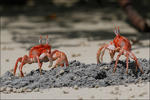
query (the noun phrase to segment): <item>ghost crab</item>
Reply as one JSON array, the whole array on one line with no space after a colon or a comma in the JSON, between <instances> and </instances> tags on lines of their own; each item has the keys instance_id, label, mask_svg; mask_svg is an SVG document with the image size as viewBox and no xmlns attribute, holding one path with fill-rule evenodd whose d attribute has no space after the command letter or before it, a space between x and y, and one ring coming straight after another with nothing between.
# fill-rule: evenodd
<instances>
[{"instance_id":1,"label":"ghost crab","mask_svg":"<svg viewBox=\"0 0 150 100\"><path fill-rule=\"evenodd\" d=\"M22 71L23 66L28 63L28 64L37 63L38 63L40 71L40 75L41 73L42 62L48 62L49 60L50 64L49 66L52 66L52 60L51 51L51 47L48 43L48 35L46 38L46 44L42 44L42 36L40 36L39 42L40 44L35 46L31 48L29 52L29 56L27 55L22 56L24 57L19 57L16 62L14 69L14 75L16 74L16 70L18 66L18 62L19 62L21 63L19 67L20 73L22 78L24 75Z\"/></svg>"},{"instance_id":2,"label":"ghost crab","mask_svg":"<svg viewBox=\"0 0 150 100\"><path fill-rule=\"evenodd\" d=\"M54 60L58 60L57 61L54 67L51 68L53 68L57 67L59 65L64 66L64 64L65 62L67 67L68 66L68 62L67 57L63 52L56 50L51 53L51 47L48 43L48 34L46 37L46 44L42 44L42 36L40 36L39 42L40 44L35 46L31 48L29 52L29 56L27 55L22 56L24 57L20 57L18 58L14 67L14 74L15 76L18 65L19 61L21 63L19 67L20 72L20 76L23 77L24 77L24 75L22 71L23 66L26 64L38 63L39 68L40 72L41 75L41 69L43 62L50 62L49 67L51 67L53 63ZM56 55L53 59L53 57L56 53Z\"/></svg>"},{"instance_id":3,"label":"ghost crab","mask_svg":"<svg viewBox=\"0 0 150 100\"><path fill-rule=\"evenodd\" d=\"M115 66L113 70L114 73L116 70L118 61L121 55L125 55L126 59L126 73L128 73L128 61L129 57L133 59L134 61L135 59L136 65L136 70L137 72L137 67L139 68L142 73L143 73L143 71L140 67L139 63L136 56L131 52L131 45L128 39L124 37L119 34L120 33L119 28L118 26L118 30L115 26L115 31L113 32L117 35L116 36L113 41L112 40L109 44L105 44L100 47L97 53L97 64L99 64L101 60L102 63L103 59L104 53L106 49L109 50L110 56L112 61L116 52L120 52L119 53L117 57L115 62Z\"/></svg>"}]
</instances>

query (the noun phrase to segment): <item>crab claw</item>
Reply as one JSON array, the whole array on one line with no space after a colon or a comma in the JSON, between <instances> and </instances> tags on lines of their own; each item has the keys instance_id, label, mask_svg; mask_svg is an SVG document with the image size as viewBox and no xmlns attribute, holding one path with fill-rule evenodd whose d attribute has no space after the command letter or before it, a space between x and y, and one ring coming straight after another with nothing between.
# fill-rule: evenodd
<instances>
[{"instance_id":1,"label":"crab claw","mask_svg":"<svg viewBox=\"0 0 150 100\"><path fill-rule=\"evenodd\" d=\"M52 67L53 63L52 59L50 57L49 59L49 67L48 65L49 68Z\"/></svg>"},{"instance_id":2,"label":"crab claw","mask_svg":"<svg viewBox=\"0 0 150 100\"><path fill-rule=\"evenodd\" d=\"M115 50L115 46L112 44L110 44L110 46L109 44L107 48L111 50Z\"/></svg>"}]
</instances>

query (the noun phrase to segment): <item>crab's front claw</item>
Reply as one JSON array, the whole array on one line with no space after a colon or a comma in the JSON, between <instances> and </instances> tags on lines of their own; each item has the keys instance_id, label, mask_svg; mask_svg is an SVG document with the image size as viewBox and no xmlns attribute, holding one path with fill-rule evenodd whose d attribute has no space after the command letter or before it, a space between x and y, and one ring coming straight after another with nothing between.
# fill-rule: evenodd
<instances>
[{"instance_id":1,"label":"crab's front claw","mask_svg":"<svg viewBox=\"0 0 150 100\"><path fill-rule=\"evenodd\" d=\"M53 63L52 59L49 59L49 67L48 65L49 68L52 67Z\"/></svg>"},{"instance_id":2,"label":"crab's front claw","mask_svg":"<svg viewBox=\"0 0 150 100\"><path fill-rule=\"evenodd\" d=\"M107 48L110 50L115 50L115 46L112 44L110 44L110 46L109 44Z\"/></svg>"},{"instance_id":3,"label":"crab's front claw","mask_svg":"<svg viewBox=\"0 0 150 100\"><path fill-rule=\"evenodd\" d=\"M102 49L106 49L104 48L108 45L106 44L105 44L101 46L97 52L97 64L99 64L103 61L100 60L101 52L104 50Z\"/></svg>"}]
</instances>

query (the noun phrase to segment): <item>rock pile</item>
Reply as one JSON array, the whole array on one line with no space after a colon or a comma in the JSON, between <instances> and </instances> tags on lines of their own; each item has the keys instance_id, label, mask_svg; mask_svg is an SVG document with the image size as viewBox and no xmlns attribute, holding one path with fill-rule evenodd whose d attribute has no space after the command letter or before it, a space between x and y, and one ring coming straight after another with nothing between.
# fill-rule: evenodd
<instances>
[{"instance_id":1,"label":"rock pile","mask_svg":"<svg viewBox=\"0 0 150 100\"><path fill-rule=\"evenodd\" d=\"M42 75L40 75L39 70L40 69L34 70L33 70L24 77L20 77L14 76L11 72L7 71L4 75L0 77L0 82L1 92L9 93L12 92L20 93L23 92L30 92L32 91L37 92L41 89L61 87L71 87L75 88L82 87L88 87L93 88L104 87L112 85L121 85L130 83L149 82L150 82L150 70L149 63L150 65L150 60L143 59L139 59L140 64L144 72L144 74L142 74L139 69L136 73L135 66L135 62L131 61L129 61L129 65L128 74L126 74L126 61L119 61L118 64L117 68L115 73L113 73L113 70L115 62L107 63L103 63L98 65L96 64L85 64L75 60L70 62L68 67L58 67L52 70L42 70Z\"/></svg>"}]
</instances>

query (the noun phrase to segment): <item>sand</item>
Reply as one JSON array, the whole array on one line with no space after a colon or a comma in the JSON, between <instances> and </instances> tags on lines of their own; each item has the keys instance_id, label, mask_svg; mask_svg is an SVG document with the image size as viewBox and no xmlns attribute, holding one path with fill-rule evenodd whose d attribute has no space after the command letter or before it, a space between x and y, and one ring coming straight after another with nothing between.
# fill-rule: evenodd
<instances>
[{"instance_id":1,"label":"sand","mask_svg":"<svg viewBox=\"0 0 150 100\"><path fill-rule=\"evenodd\" d=\"M21 56L28 54L28 49L34 45L38 44L39 35L42 34L45 36L47 31L52 31L49 33L55 33L53 34L49 34L50 42L52 46L52 50L58 49L66 53L68 57L69 61L75 60L79 60L80 62L88 64L92 63L96 63L96 53L99 47L104 43L109 43L113 39L114 35L112 32L114 27L113 24L116 24L116 21L108 22L102 21L104 22L99 22L95 24L91 24L86 27L87 23L83 22L83 23L75 23L73 29L69 28L65 28L55 27L55 23L52 22L50 25L51 27L47 26L50 24L38 23L30 22L26 16L20 16L14 21L8 20L11 18L2 17L3 23L9 22L3 29L2 27L1 36L1 76L7 71L11 71L15 64L16 59ZM126 86L122 85L94 88L81 88L77 89L69 88L52 88L41 90L38 92L20 93L16 93L6 94L1 92L1 99L106 99L148 99L150 98L149 93L150 93L149 88L149 82L145 82L147 83L131 84ZM133 45L133 52L138 58L142 58L149 59L149 41L146 36L144 39L142 35L140 43ZM135 37L139 33L134 29L124 22L117 21L117 25L119 25L121 29L121 32L127 36ZM84 36L80 37L75 36L74 38L70 37L70 30L76 31L80 30L80 31L84 30L82 33L86 35L86 31L90 31L92 33L88 36ZM32 64L30 65L28 64L24 66L23 71L25 74L30 73L31 70L35 70L38 68L37 64ZM93 30L101 30L99 39L93 40L98 37L91 34L95 34ZM105 52L104 62L110 62L108 52ZM44 70L48 70L48 63L44 63L42 68ZM64 32L62 33L56 34L58 30ZM19 70L17 70L17 74L19 77ZM104 34L103 31L108 31ZM67 36L64 35L66 31ZM104 36L106 39L102 40ZM122 56L121 59L125 59ZM42 28L42 26L45 27L47 28ZM26 29L29 27L30 29ZM36 16L35 19L36 21Z\"/></svg>"},{"instance_id":2,"label":"sand","mask_svg":"<svg viewBox=\"0 0 150 100\"><path fill-rule=\"evenodd\" d=\"M3 94L2 92L1 97L3 99L79 99L77 100L86 99L136 99L134 98L143 99L149 99L149 83L142 83L140 84L132 84L128 86L122 86L124 85L118 86L105 87L95 88L81 88L77 90L72 88L53 88L45 90L43 90L39 92L20 93Z\"/></svg>"}]
</instances>

